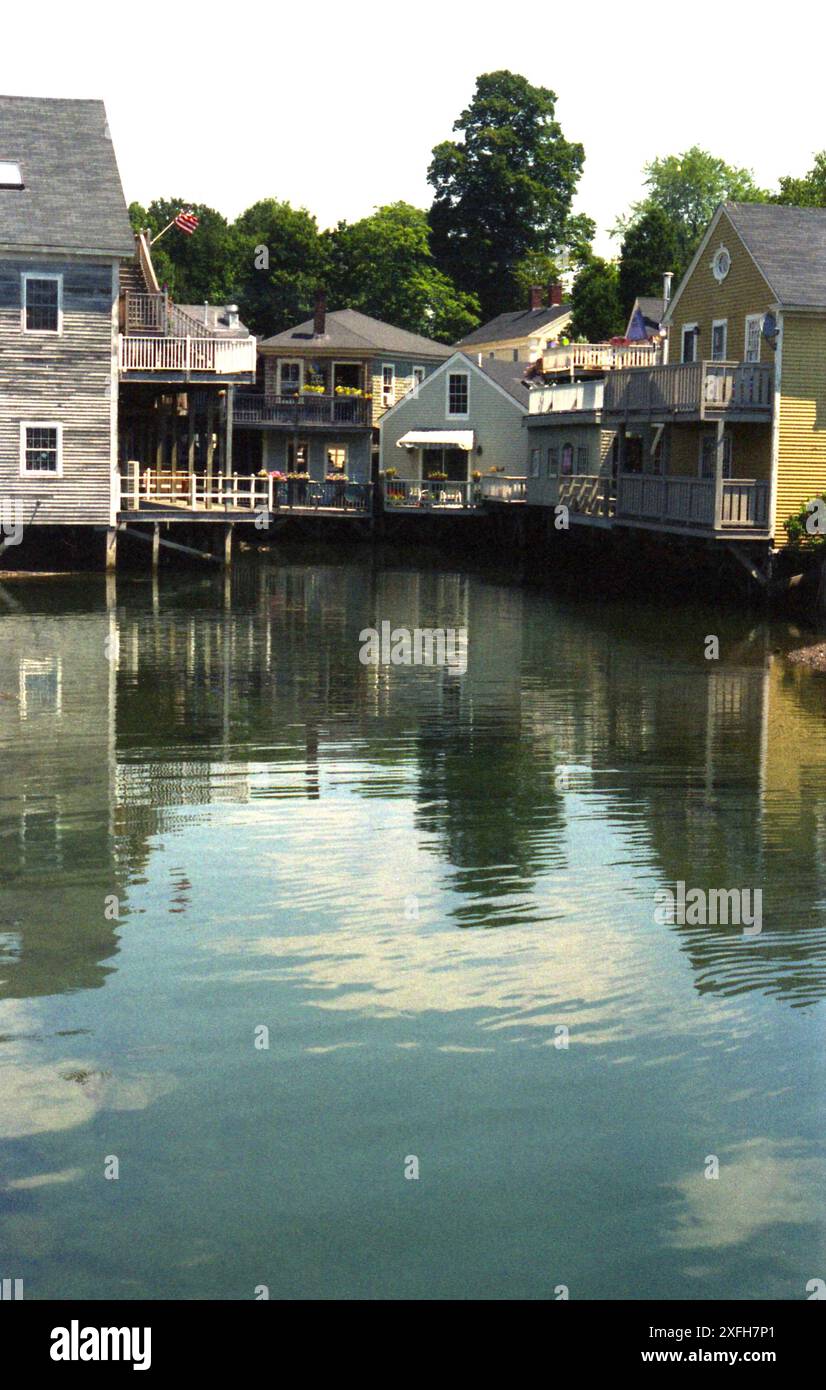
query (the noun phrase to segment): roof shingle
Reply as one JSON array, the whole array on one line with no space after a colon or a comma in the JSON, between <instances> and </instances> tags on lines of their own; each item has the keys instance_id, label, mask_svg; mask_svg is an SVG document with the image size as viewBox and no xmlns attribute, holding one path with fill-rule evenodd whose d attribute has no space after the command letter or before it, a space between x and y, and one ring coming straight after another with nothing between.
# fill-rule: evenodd
<instances>
[{"instance_id":1,"label":"roof shingle","mask_svg":"<svg viewBox=\"0 0 826 1390\"><path fill-rule=\"evenodd\" d=\"M826 308L826 208L803 208L781 205L749 203L725 203L725 211L781 304L793 304L809 308Z\"/></svg>"},{"instance_id":2,"label":"roof shingle","mask_svg":"<svg viewBox=\"0 0 826 1390\"><path fill-rule=\"evenodd\" d=\"M444 360L451 355L452 349L446 345L388 324L352 309L331 311L326 314L326 331L323 337L314 336L312 319L263 340L260 347L283 347L298 352L306 350L348 350L358 352L386 353L401 356L429 357Z\"/></svg>"},{"instance_id":3,"label":"roof shingle","mask_svg":"<svg viewBox=\"0 0 826 1390\"><path fill-rule=\"evenodd\" d=\"M24 188L0 190L0 246L59 248L89 251L116 256L133 256L134 243L112 140L108 132L105 108L102 101L0 96L0 159L20 164Z\"/></svg>"}]
</instances>

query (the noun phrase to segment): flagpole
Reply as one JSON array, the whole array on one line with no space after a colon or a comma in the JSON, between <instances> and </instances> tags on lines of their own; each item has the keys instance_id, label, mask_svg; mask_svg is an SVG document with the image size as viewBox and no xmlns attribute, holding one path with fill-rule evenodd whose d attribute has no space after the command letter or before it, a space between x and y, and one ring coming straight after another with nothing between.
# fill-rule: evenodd
<instances>
[{"instance_id":1,"label":"flagpole","mask_svg":"<svg viewBox=\"0 0 826 1390\"><path fill-rule=\"evenodd\" d=\"M152 246L174 225L177 219L177 214L155 237L151 239L149 245Z\"/></svg>"}]
</instances>

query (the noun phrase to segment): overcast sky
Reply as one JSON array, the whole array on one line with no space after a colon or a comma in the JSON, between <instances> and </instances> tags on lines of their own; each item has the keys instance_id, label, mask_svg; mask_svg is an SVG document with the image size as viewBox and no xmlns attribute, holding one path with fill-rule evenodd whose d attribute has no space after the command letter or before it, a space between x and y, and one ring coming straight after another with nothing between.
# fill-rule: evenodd
<instances>
[{"instance_id":1,"label":"overcast sky","mask_svg":"<svg viewBox=\"0 0 826 1390\"><path fill-rule=\"evenodd\" d=\"M84 0L57 5L44 1L4 11L0 55L0 93L104 98L128 201L170 195L207 203L232 217L260 197L273 196L310 209L323 226L368 214L376 205L402 199L427 207L426 169L433 144L450 136L452 123L471 97L477 74L505 67L557 92L557 116L567 137L583 142L587 157L576 206L598 221L598 250L615 255L617 245L606 235L615 218L640 194L643 163L697 143L734 164L748 166L770 188L781 174L807 171L813 151L826 146L823 21L814 5L695 1L692 5L595 0L556 5L419 0L420 4L307 3L221 4L144 0L139 6Z\"/></svg>"}]
</instances>

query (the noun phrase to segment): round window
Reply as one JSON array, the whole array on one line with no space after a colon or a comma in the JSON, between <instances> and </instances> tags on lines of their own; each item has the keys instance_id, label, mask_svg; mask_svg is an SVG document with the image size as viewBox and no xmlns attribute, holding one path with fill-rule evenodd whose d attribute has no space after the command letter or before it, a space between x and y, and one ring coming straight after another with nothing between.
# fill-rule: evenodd
<instances>
[{"instance_id":1,"label":"round window","mask_svg":"<svg viewBox=\"0 0 826 1390\"><path fill-rule=\"evenodd\" d=\"M731 266L731 257L728 249L724 246L720 246L714 256L712 263L712 270L715 278L719 283L726 278Z\"/></svg>"}]
</instances>

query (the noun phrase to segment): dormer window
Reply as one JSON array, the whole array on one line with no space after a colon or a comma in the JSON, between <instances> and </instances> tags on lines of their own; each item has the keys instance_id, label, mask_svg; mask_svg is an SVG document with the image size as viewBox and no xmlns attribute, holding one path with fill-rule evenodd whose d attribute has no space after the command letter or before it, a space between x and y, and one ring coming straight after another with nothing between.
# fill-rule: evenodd
<instances>
[{"instance_id":1,"label":"dormer window","mask_svg":"<svg viewBox=\"0 0 826 1390\"><path fill-rule=\"evenodd\" d=\"M20 165L18 163L0 160L0 188L7 189L23 189L23 183Z\"/></svg>"}]
</instances>

